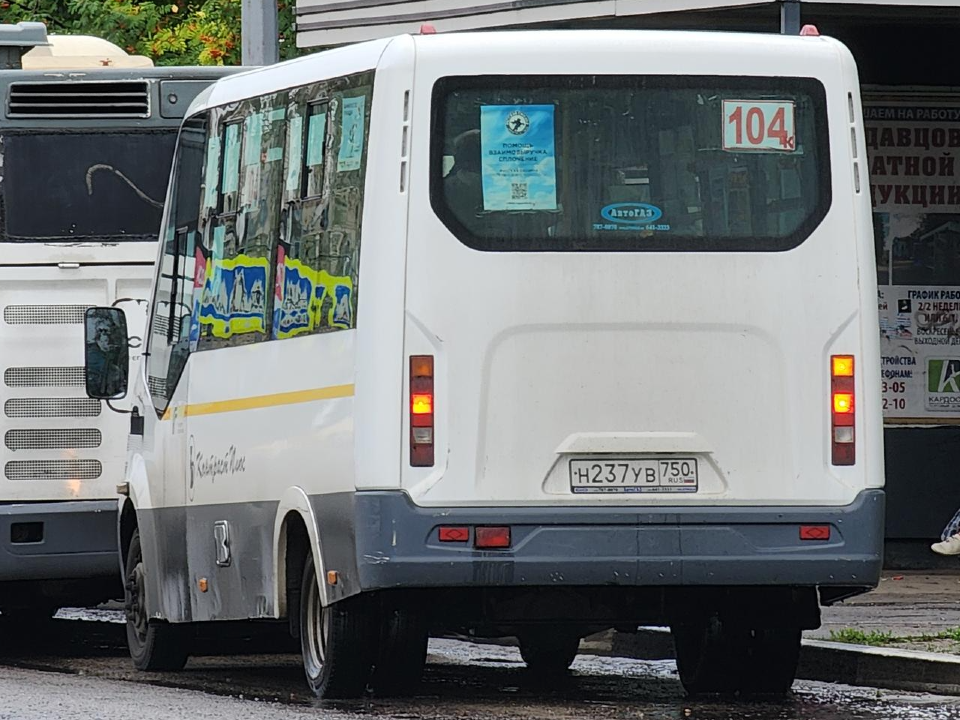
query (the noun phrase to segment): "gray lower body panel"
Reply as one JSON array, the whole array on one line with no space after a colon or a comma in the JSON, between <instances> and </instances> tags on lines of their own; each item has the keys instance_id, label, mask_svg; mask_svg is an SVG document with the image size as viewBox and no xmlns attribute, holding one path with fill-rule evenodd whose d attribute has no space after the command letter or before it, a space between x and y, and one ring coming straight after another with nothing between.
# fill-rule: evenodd
<instances>
[{"instance_id":1,"label":"gray lower body panel","mask_svg":"<svg viewBox=\"0 0 960 720\"><path fill-rule=\"evenodd\" d=\"M427 508L414 505L405 493L390 491L356 493L358 575L362 590L395 588L541 586L766 586L875 587L881 573L884 521L884 492L878 489L862 491L851 505L836 507L668 507L656 509L523 507ZM510 525L513 544L506 550L475 550L472 527ZM439 526L471 527L469 543L441 543L438 539ZM800 525L830 526L829 540L800 540Z\"/></svg>"},{"instance_id":2,"label":"gray lower body panel","mask_svg":"<svg viewBox=\"0 0 960 720\"><path fill-rule=\"evenodd\" d=\"M117 501L78 501L8 504L0 506L0 582L106 578L110 582L117 582L119 577L117 565Z\"/></svg>"}]
</instances>

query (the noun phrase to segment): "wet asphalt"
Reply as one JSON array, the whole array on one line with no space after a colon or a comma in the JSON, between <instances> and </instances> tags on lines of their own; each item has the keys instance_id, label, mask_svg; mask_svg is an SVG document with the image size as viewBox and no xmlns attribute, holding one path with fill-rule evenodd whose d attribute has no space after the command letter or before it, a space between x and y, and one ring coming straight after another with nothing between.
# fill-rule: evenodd
<instances>
[{"instance_id":1,"label":"wet asphalt","mask_svg":"<svg viewBox=\"0 0 960 720\"><path fill-rule=\"evenodd\" d=\"M718 699L692 700L685 696L672 661L641 661L580 655L574 665L572 674L558 686L545 686L528 677L516 649L432 639L424 681L412 697L400 699L369 698L343 703L320 703L309 693L302 678L299 656L293 653L195 657L181 673L141 673L134 670L126 654L124 628L115 612L65 611L40 634L0 624L0 720L152 719L300 718L304 717L424 720L515 718L522 720L625 719L640 720L960 720L960 699L809 682L796 682L790 697L777 700Z\"/></svg>"}]
</instances>

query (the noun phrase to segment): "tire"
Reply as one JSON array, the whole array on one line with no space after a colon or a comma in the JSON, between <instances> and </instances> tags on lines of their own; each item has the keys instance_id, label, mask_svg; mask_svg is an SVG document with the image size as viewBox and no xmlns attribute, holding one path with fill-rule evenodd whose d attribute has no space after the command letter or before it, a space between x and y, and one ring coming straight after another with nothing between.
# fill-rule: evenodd
<instances>
[{"instance_id":1,"label":"tire","mask_svg":"<svg viewBox=\"0 0 960 720\"><path fill-rule=\"evenodd\" d=\"M133 534L125 563L124 590L125 613L127 618L126 631L129 651L135 667L142 671L174 671L183 669L189 655L189 646L184 628L148 617L145 606L146 596L146 572L142 556L140 537L138 528Z\"/></svg>"},{"instance_id":2,"label":"tire","mask_svg":"<svg viewBox=\"0 0 960 720\"><path fill-rule=\"evenodd\" d=\"M529 630L521 633L518 638L521 657L532 674L544 678L561 677L566 674L578 653L580 640L579 634L563 627L549 627Z\"/></svg>"},{"instance_id":3,"label":"tire","mask_svg":"<svg viewBox=\"0 0 960 720\"><path fill-rule=\"evenodd\" d=\"M413 695L421 682L426 661L428 638L427 622L422 614L413 610L385 605L381 611L382 619L377 655L370 683L374 693L381 697Z\"/></svg>"},{"instance_id":4,"label":"tire","mask_svg":"<svg viewBox=\"0 0 960 720\"><path fill-rule=\"evenodd\" d=\"M345 699L358 697L364 693L372 671L377 634L376 615L371 609L372 605L367 597L362 595L345 599L326 607L322 606L317 575L312 556L308 556L304 568L301 588L300 621L300 635L303 664L308 685L319 699Z\"/></svg>"},{"instance_id":5,"label":"tire","mask_svg":"<svg viewBox=\"0 0 960 720\"><path fill-rule=\"evenodd\" d=\"M689 695L711 694L784 695L789 691L795 678L800 649L801 630L797 628L753 629L740 625L729 626L714 615L697 622L680 624L672 627L680 679Z\"/></svg>"},{"instance_id":6,"label":"tire","mask_svg":"<svg viewBox=\"0 0 960 720\"><path fill-rule=\"evenodd\" d=\"M741 655L742 668L740 689L743 694L756 695L784 695L790 690L796 675L801 645L801 630L797 628L773 629L748 631L743 641Z\"/></svg>"},{"instance_id":7,"label":"tire","mask_svg":"<svg viewBox=\"0 0 960 720\"><path fill-rule=\"evenodd\" d=\"M739 673L737 665L737 649L717 616L713 615L688 622L680 623L670 626L675 646L677 667L681 682L689 695L716 694L733 694L739 690Z\"/></svg>"}]
</instances>

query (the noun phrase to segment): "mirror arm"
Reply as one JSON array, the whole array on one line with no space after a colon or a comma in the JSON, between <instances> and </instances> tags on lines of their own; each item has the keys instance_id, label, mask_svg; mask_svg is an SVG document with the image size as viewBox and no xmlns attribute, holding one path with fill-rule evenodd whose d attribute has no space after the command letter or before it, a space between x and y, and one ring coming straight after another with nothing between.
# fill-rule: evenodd
<instances>
[{"instance_id":1,"label":"mirror arm","mask_svg":"<svg viewBox=\"0 0 960 720\"><path fill-rule=\"evenodd\" d=\"M140 298L117 298L111 305L111 307L115 307L122 303L127 302L133 302L137 304L137 305L146 304L147 300Z\"/></svg>"},{"instance_id":2,"label":"mirror arm","mask_svg":"<svg viewBox=\"0 0 960 720\"><path fill-rule=\"evenodd\" d=\"M119 414L132 414L132 410L126 410L115 407L109 399L103 400L110 410Z\"/></svg>"}]
</instances>

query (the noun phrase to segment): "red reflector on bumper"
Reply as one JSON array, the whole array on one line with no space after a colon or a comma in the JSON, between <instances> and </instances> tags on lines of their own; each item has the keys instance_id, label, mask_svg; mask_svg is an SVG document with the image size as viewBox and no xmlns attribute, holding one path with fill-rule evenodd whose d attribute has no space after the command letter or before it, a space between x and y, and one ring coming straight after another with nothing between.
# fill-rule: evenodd
<instances>
[{"instance_id":1,"label":"red reflector on bumper","mask_svg":"<svg viewBox=\"0 0 960 720\"><path fill-rule=\"evenodd\" d=\"M469 541L469 527L439 527L439 542L456 542L465 543Z\"/></svg>"},{"instance_id":2,"label":"red reflector on bumper","mask_svg":"<svg viewBox=\"0 0 960 720\"><path fill-rule=\"evenodd\" d=\"M830 526L826 525L812 525L808 526L800 526L800 540L829 540L831 535Z\"/></svg>"},{"instance_id":3,"label":"red reflector on bumper","mask_svg":"<svg viewBox=\"0 0 960 720\"><path fill-rule=\"evenodd\" d=\"M475 547L486 549L493 548L509 548L511 543L511 533L509 527L477 527L475 530Z\"/></svg>"}]
</instances>

